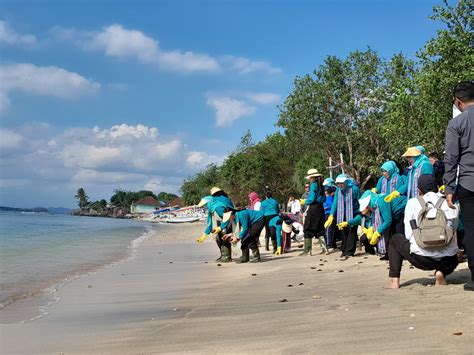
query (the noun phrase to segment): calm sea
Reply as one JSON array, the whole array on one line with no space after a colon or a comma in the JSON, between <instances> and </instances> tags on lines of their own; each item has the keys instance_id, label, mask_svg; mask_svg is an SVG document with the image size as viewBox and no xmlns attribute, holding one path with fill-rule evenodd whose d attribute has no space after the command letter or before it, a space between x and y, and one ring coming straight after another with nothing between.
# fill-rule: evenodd
<instances>
[{"instance_id":1,"label":"calm sea","mask_svg":"<svg viewBox=\"0 0 474 355\"><path fill-rule=\"evenodd\" d=\"M100 267L130 256L137 244L146 237L153 227L142 222L127 220L70 216L66 215L33 214L0 212L0 308L4 308L17 300L44 292L73 278L98 269Z\"/></svg>"}]
</instances>

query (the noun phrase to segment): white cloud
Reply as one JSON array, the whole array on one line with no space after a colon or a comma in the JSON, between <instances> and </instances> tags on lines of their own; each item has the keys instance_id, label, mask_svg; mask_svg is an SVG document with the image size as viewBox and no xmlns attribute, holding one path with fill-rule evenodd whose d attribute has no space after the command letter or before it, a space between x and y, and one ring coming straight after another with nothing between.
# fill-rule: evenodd
<instances>
[{"instance_id":1,"label":"white cloud","mask_svg":"<svg viewBox=\"0 0 474 355\"><path fill-rule=\"evenodd\" d=\"M228 56L223 57L223 61L229 65L232 70L234 70L240 74L248 74L256 72L261 72L265 73L269 75L274 75L279 74L282 72L281 68L275 67L268 61L258 61L249 59L244 57L240 57L228 55Z\"/></svg>"},{"instance_id":2,"label":"white cloud","mask_svg":"<svg viewBox=\"0 0 474 355\"><path fill-rule=\"evenodd\" d=\"M216 126L221 127L230 126L234 121L242 117L250 115L256 113L256 107L250 105L243 101L238 100L230 97L222 96L209 96L207 100L207 105L215 109L216 113Z\"/></svg>"},{"instance_id":3,"label":"white cloud","mask_svg":"<svg viewBox=\"0 0 474 355\"><path fill-rule=\"evenodd\" d=\"M41 67L26 63L24 64L0 65L0 112L6 110L10 104L9 93L16 90L41 95L63 98L74 98L80 95L94 93L100 89L101 85L98 83L87 79L77 73L68 71L64 69L52 66L46 67Z\"/></svg>"},{"instance_id":4,"label":"white cloud","mask_svg":"<svg viewBox=\"0 0 474 355\"><path fill-rule=\"evenodd\" d=\"M119 24L114 24L103 28L100 32L82 31L57 27L52 30L53 35L60 40L71 40L80 47L86 50L91 50L102 51L107 56L119 58L133 58L141 62L151 64L155 64L165 69L186 73L202 71L207 72L212 72L220 70L220 66L217 60L207 54L195 53L191 51L165 50L161 48L158 40L150 37L138 30L127 29Z\"/></svg>"},{"instance_id":5,"label":"white cloud","mask_svg":"<svg viewBox=\"0 0 474 355\"><path fill-rule=\"evenodd\" d=\"M223 161L223 157L188 149L183 139L174 137L165 137L159 134L158 128L139 124L135 125L122 124L106 128L94 127L82 127L70 128L60 131L55 127L34 123L15 128L6 128L0 131L0 143L9 147L9 152L0 155L0 185L13 187L4 191L1 203L18 205L19 201L40 205L49 201L71 201L67 203L50 202L70 206L75 203L73 197L77 188L84 187L91 199L109 198L117 187L136 191L144 188L157 192L164 191L177 193L183 180L211 162L219 163ZM14 181L23 179L16 189Z\"/></svg>"},{"instance_id":6,"label":"white cloud","mask_svg":"<svg viewBox=\"0 0 474 355\"><path fill-rule=\"evenodd\" d=\"M23 136L11 130L7 129L0 129L0 150L18 148L22 142L23 140Z\"/></svg>"},{"instance_id":7,"label":"white cloud","mask_svg":"<svg viewBox=\"0 0 474 355\"><path fill-rule=\"evenodd\" d=\"M265 105L266 104L271 104L276 103L280 101L280 95L273 93L247 93L245 96L251 100L257 103Z\"/></svg>"},{"instance_id":8,"label":"white cloud","mask_svg":"<svg viewBox=\"0 0 474 355\"><path fill-rule=\"evenodd\" d=\"M20 34L15 31L11 28L7 22L0 20L0 42L9 45L34 45L37 41L35 36L30 34Z\"/></svg>"}]
</instances>

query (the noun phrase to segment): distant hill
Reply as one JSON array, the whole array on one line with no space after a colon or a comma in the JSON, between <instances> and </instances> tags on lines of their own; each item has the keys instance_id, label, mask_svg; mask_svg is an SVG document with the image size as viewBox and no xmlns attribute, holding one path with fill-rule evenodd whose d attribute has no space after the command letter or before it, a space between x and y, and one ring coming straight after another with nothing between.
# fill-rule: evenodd
<instances>
[{"instance_id":1,"label":"distant hill","mask_svg":"<svg viewBox=\"0 0 474 355\"><path fill-rule=\"evenodd\" d=\"M70 210L69 208L59 207L52 207L44 208L46 207L25 208L17 208L5 206L0 206L0 211L19 212L32 212L41 213L62 214L67 214L71 211Z\"/></svg>"}]
</instances>

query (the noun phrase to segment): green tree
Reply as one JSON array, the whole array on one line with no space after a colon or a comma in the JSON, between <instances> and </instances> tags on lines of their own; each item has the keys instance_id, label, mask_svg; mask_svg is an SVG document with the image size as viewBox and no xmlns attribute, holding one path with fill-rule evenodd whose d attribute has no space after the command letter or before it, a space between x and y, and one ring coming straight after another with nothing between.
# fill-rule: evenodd
<instances>
[{"instance_id":1,"label":"green tree","mask_svg":"<svg viewBox=\"0 0 474 355\"><path fill-rule=\"evenodd\" d=\"M85 192L85 191L82 187L78 189L76 194L74 198L78 200L78 204L81 209L87 207L89 204L89 199Z\"/></svg>"},{"instance_id":2,"label":"green tree","mask_svg":"<svg viewBox=\"0 0 474 355\"><path fill-rule=\"evenodd\" d=\"M210 189L214 186L218 184L219 180L220 172L220 168L214 164L210 164L204 170L189 178L185 180L181 188L182 197L185 204L190 205L194 205L198 203L202 197L210 194Z\"/></svg>"},{"instance_id":3,"label":"green tree","mask_svg":"<svg viewBox=\"0 0 474 355\"><path fill-rule=\"evenodd\" d=\"M173 193L161 192L157 195L158 200L161 201L168 202L175 198L179 197Z\"/></svg>"}]
</instances>

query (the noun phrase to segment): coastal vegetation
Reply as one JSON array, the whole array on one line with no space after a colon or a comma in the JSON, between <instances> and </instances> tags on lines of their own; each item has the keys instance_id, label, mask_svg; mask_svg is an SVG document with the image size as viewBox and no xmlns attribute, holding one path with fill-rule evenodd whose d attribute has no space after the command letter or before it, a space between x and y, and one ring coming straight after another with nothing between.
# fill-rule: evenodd
<instances>
[{"instance_id":1,"label":"coastal vegetation","mask_svg":"<svg viewBox=\"0 0 474 355\"><path fill-rule=\"evenodd\" d=\"M323 174L327 174L328 159L337 164L343 161L342 168L363 184L371 182L378 173L380 164L387 159L399 160L407 146L422 145L429 151L443 152L445 127L452 116L452 89L457 82L474 79L474 3L470 0L461 0L455 5L451 5L445 0L444 5L434 7L430 18L438 22L442 28L416 54L415 59L399 53L388 59L383 59L374 49L355 50L346 57L327 56L322 64L311 73L295 77L292 91L279 107L280 113L275 125L284 132L270 135L260 142L253 142L250 131L245 134L236 150L229 155L220 167L212 164L183 183L181 190L185 204L194 204L215 185L219 185L230 194L237 205L243 206L248 203L247 194L251 191L262 193L269 188L277 198L284 202L289 194L301 194L305 174L308 168L317 167Z\"/></svg>"}]
</instances>

